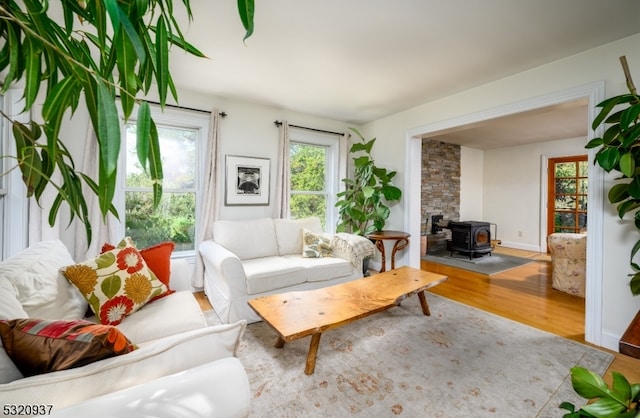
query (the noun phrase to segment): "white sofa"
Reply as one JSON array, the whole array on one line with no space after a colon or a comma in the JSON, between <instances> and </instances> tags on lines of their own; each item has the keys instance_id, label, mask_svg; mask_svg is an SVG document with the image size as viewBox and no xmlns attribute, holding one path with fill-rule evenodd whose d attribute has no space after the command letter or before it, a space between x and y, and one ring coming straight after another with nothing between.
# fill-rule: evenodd
<instances>
[{"instance_id":1,"label":"white sofa","mask_svg":"<svg viewBox=\"0 0 640 418\"><path fill-rule=\"evenodd\" d=\"M204 291L222 322L228 323L243 319L250 323L262 320L247 304L250 299L269 294L320 288L352 280L363 276L362 260L373 255L376 247L368 240L359 236L348 234L336 234L330 237L334 257L310 258L303 256L302 230L306 229L318 233L322 233L321 221L315 217L296 220L267 218L250 220L220 220L215 222L213 228L213 240L204 241L199 248L204 264Z\"/></svg>"},{"instance_id":2,"label":"white sofa","mask_svg":"<svg viewBox=\"0 0 640 418\"><path fill-rule=\"evenodd\" d=\"M117 328L139 348L129 353L104 359L80 367L24 377L0 345L0 405L52 405L51 414L55 416L77 417L94 416L157 416L186 417L212 416L237 417L249 415L250 393L248 378L242 365L235 356L246 325L244 321L226 325L208 326L198 303L190 291L181 290L147 304L123 320ZM31 318L81 320L87 310L87 304L75 287L69 284L59 272L59 268L74 263L63 243L59 241L47 241L32 246L19 255L0 263L0 319Z\"/></svg>"}]
</instances>

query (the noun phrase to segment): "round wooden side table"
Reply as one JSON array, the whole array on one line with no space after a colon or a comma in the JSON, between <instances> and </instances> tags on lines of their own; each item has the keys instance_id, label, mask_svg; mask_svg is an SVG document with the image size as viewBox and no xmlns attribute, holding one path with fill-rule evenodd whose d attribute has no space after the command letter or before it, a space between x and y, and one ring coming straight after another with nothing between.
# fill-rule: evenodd
<instances>
[{"instance_id":1,"label":"round wooden side table","mask_svg":"<svg viewBox=\"0 0 640 418\"><path fill-rule=\"evenodd\" d=\"M402 231L390 230L384 230L380 231L376 231L366 235L367 238L374 242L376 248L380 251L382 264L380 272L386 271L386 259L384 241L387 240L391 240L395 241L393 247L391 255L391 269L395 269L395 256L397 252L404 249L409 243L410 234Z\"/></svg>"}]
</instances>

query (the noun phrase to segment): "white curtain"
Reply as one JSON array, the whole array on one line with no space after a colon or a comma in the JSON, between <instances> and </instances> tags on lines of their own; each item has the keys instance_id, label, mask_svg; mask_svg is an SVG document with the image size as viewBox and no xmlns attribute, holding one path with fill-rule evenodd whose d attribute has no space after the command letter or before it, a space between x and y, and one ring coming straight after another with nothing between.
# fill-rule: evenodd
<instances>
[{"instance_id":1,"label":"white curtain","mask_svg":"<svg viewBox=\"0 0 640 418\"><path fill-rule=\"evenodd\" d=\"M202 197L199 207L198 218L196 221L197 227L195 240L196 258L192 285L197 289L204 287L204 267L202 258L198 251L198 247L202 241L213 239L213 223L218 217L218 204L216 196L216 190L218 151L218 137L219 113L217 109L214 109L211 114L205 160L205 166L203 172L203 179L204 183Z\"/></svg>"},{"instance_id":2,"label":"white curtain","mask_svg":"<svg viewBox=\"0 0 640 418\"><path fill-rule=\"evenodd\" d=\"M350 134L345 133L339 136L339 155L338 182L338 192L346 190L346 185L342 180L348 177L348 166L350 162L349 153L350 146L349 142Z\"/></svg>"},{"instance_id":3,"label":"white curtain","mask_svg":"<svg viewBox=\"0 0 640 418\"><path fill-rule=\"evenodd\" d=\"M119 221L111 214L108 214L105 222L99 209L99 204L98 197L83 183L83 193L89 209L89 222L92 227L92 241L88 243L84 225L76 219L74 222L75 238L76 236L73 257L77 262L81 262L98 255L104 243L110 243L116 246L122 237L117 237ZM95 179L98 177L98 143L97 138L91 125L89 124L85 141L84 157L80 171ZM121 217L125 214L119 213Z\"/></svg>"},{"instance_id":4,"label":"white curtain","mask_svg":"<svg viewBox=\"0 0 640 418\"><path fill-rule=\"evenodd\" d=\"M288 122L283 120L280 126L280 133L278 155L278 161L276 179L276 192L274 202L274 218L290 218L289 194L290 172L290 164L289 157L290 153L289 136L289 127Z\"/></svg>"}]
</instances>

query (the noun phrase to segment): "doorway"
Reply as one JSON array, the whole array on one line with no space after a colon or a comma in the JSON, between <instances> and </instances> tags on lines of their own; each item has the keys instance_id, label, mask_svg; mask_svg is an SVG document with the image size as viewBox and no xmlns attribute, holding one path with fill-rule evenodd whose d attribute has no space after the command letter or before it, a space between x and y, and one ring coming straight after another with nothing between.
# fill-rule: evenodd
<instances>
[{"instance_id":1,"label":"doorway","mask_svg":"<svg viewBox=\"0 0 640 418\"><path fill-rule=\"evenodd\" d=\"M586 230L588 202L588 166L587 155L580 155L548 159L547 235L557 232L570 233L577 233Z\"/></svg>"},{"instance_id":2,"label":"doorway","mask_svg":"<svg viewBox=\"0 0 640 418\"><path fill-rule=\"evenodd\" d=\"M422 138L491 119L581 99L586 99L588 103L588 118L591 122L595 117L595 106L604 98L604 81L594 83L502 106L488 110L428 124L406 131L405 142L407 174L405 180L404 208L406 208L405 229L415 236L420 236L421 215L420 210L421 158ZM602 274L598 273L597 266L602 266L603 249L602 245L603 235L603 211L592 211L587 218L588 228L587 259L594 261L587 264L587 288L585 326L585 341L602 346L602 300L598 297L603 291ZM589 189L588 194L590 206L596 208L604 206L604 173L589 163ZM408 265L420 266L420 246L409 246ZM603 134L600 130L595 132L588 128L588 140ZM593 161L596 152L589 149L589 161Z\"/></svg>"}]
</instances>

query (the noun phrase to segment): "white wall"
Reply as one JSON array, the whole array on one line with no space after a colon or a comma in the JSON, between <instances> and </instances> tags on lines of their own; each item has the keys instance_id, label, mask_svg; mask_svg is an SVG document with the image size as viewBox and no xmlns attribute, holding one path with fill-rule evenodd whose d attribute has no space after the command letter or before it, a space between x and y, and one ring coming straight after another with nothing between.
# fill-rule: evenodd
<instances>
[{"instance_id":1,"label":"white wall","mask_svg":"<svg viewBox=\"0 0 640 418\"><path fill-rule=\"evenodd\" d=\"M325 119L264 105L208 96L189 91L180 91L179 95L180 105L186 107L205 110L217 109L226 112L229 116L220 119L220 152L218 166L218 189L219 219L244 219L274 216L273 198L275 191L275 183L279 129L274 124L275 120L286 120L291 124L337 132L346 132L350 125L343 122ZM267 158L271 159L270 206L224 206L224 158L226 154ZM75 159L79 163L83 157L84 143L89 122L88 113L82 108L62 127L61 136L70 147ZM70 249L74 248L75 232L72 226L61 231L61 238Z\"/></svg>"},{"instance_id":2,"label":"white wall","mask_svg":"<svg viewBox=\"0 0 640 418\"><path fill-rule=\"evenodd\" d=\"M563 140L543 142L521 146L508 147L488 150L484 152L484 173L483 178L484 190L482 202L484 220L498 224L498 239L502 240L503 246L533 251L541 251L546 236L541 229L541 223L545 215L542 211L543 202L546 198L546 193L542 189L545 167L542 166L542 156L551 157L578 155L588 153L584 147L587 142L587 138L575 138Z\"/></svg>"},{"instance_id":3,"label":"white wall","mask_svg":"<svg viewBox=\"0 0 640 418\"><path fill-rule=\"evenodd\" d=\"M484 163L484 151L463 146L461 149L461 156L460 195L460 207L459 212L460 216L460 220L477 220L479 221L484 219L483 208L483 197L484 187L483 183Z\"/></svg>"},{"instance_id":4,"label":"white wall","mask_svg":"<svg viewBox=\"0 0 640 418\"><path fill-rule=\"evenodd\" d=\"M633 74L640 74L640 33L633 36L519 73L509 77L415 107L406 111L369 123L362 128L363 134L378 136L376 153L380 164L387 164L399 168L400 181L415 182L405 168L411 166L414 156L405 152L412 140L411 136L420 132L420 128L430 124L442 123L462 116L475 114L590 84L604 81L606 97L627 92L624 77L619 62L619 56L626 55ZM596 280L604 281L602 293L602 312L601 323L602 345L617 350L617 341L640 308L640 299L632 296L628 286L628 254L635 241L637 234L618 220L614 209L609 205L605 205L602 229L602 248L603 264ZM392 212L392 220L400 227L408 225L409 208L412 204L406 201ZM607 191L612 184L612 177L608 175L604 186ZM405 190L405 194L418 192Z\"/></svg>"}]
</instances>

